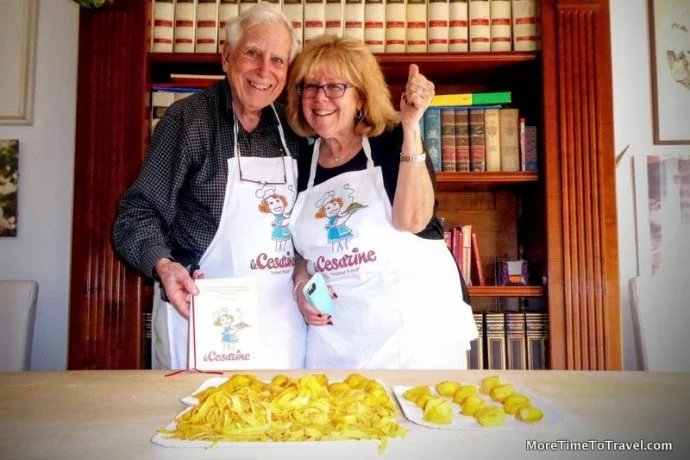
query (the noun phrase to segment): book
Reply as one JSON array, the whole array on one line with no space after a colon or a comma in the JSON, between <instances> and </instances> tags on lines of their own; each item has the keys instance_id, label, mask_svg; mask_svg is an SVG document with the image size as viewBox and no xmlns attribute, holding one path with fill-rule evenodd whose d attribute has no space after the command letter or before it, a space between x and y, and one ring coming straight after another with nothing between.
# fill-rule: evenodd
<instances>
[{"instance_id":1,"label":"book","mask_svg":"<svg viewBox=\"0 0 690 460\"><path fill-rule=\"evenodd\" d=\"M484 110L484 129L485 145L486 167L486 171L501 171L501 156L500 133L499 112L499 108L488 108Z\"/></svg>"},{"instance_id":2,"label":"book","mask_svg":"<svg viewBox=\"0 0 690 460\"><path fill-rule=\"evenodd\" d=\"M343 32L343 36L354 38L358 40L364 40L364 0L345 0L343 15L344 27Z\"/></svg>"},{"instance_id":3,"label":"book","mask_svg":"<svg viewBox=\"0 0 690 460\"><path fill-rule=\"evenodd\" d=\"M545 313L528 313L525 313L525 320L527 347L527 370L548 369L548 357L547 353L548 339L548 315Z\"/></svg>"},{"instance_id":4,"label":"book","mask_svg":"<svg viewBox=\"0 0 690 460\"><path fill-rule=\"evenodd\" d=\"M154 0L153 4L151 17L152 21L151 46L151 51L155 53L173 52L174 22L175 9L174 4L174 0Z\"/></svg>"},{"instance_id":5,"label":"book","mask_svg":"<svg viewBox=\"0 0 690 460\"><path fill-rule=\"evenodd\" d=\"M387 0L385 6L385 26L384 30L385 38L385 53L404 53L406 49L406 0Z\"/></svg>"},{"instance_id":6,"label":"book","mask_svg":"<svg viewBox=\"0 0 690 460\"><path fill-rule=\"evenodd\" d=\"M446 107L441 109L441 147L442 171L452 172L456 171L455 132L455 110L451 106L450 108Z\"/></svg>"},{"instance_id":7,"label":"book","mask_svg":"<svg viewBox=\"0 0 690 460\"><path fill-rule=\"evenodd\" d=\"M150 103L151 111L150 118L151 124L150 128L152 133L156 126L165 113L168 107L173 104L175 100L174 96L175 92L162 89L154 89L151 93L151 99Z\"/></svg>"},{"instance_id":8,"label":"book","mask_svg":"<svg viewBox=\"0 0 690 460\"><path fill-rule=\"evenodd\" d=\"M490 5L489 0L469 0L469 50L473 52L490 51Z\"/></svg>"},{"instance_id":9,"label":"book","mask_svg":"<svg viewBox=\"0 0 690 460\"><path fill-rule=\"evenodd\" d=\"M343 27L342 18L343 14L344 0L326 0L325 11L324 15L325 21L325 34L338 36L339 38L343 33Z\"/></svg>"},{"instance_id":10,"label":"book","mask_svg":"<svg viewBox=\"0 0 690 460\"><path fill-rule=\"evenodd\" d=\"M469 108L469 124L470 146L470 171L486 171L485 135L484 131L485 127L484 122L484 109L480 108Z\"/></svg>"},{"instance_id":11,"label":"book","mask_svg":"<svg viewBox=\"0 0 690 460\"><path fill-rule=\"evenodd\" d=\"M259 0L260 3L265 3L267 4L275 10L279 12L283 10L282 9L281 0Z\"/></svg>"},{"instance_id":12,"label":"book","mask_svg":"<svg viewBox=\"0 0 690 460\"><path fill-rule=\"evenodd\" d=\"M427 16L428 20L427 29L427 52L448 52L448 27L449 5L448 0L428 0L427 9Z\"/></svg>"},{"instance_id":13,"label":"book","mask_svg":"<svg viewBox=\"0 0 690 460\"><path fill-rule=\"evenodd\" d=\"M500 137L501 153L501 171L520 171L519 137L519 125L518 127L519 113L517 108L503 108L499 110Z\"/></svg>"},{"instance_id":14,"label":"book","mask_svg":"<svg viewBox=\"0 0 690 460\"><path fill-rule=\"evenodd\" d=\"M520 162L520 170L525 172L525 158L526 150L525 139L526 141L525 134L525 129L526 123L525 118L519 116L518 123L519 140Z\"/></svg>"},{"instance_id":15,"label":"book","mask_svg":"<svg viewBox=\"0 0 690 460\"><path fill-rule=\"evenodd\" d=\"M505 312L505 318L507 357L507 369L522 370L527 369L527 349L525 323L525 314L520 312Z\"/></svg>"},{"instance_id":16,"label":"book","mask_svg":"<svg viewBox=\"0 0 690 460\"><path fill-rule=\"evenodd\" d=\"M426 0L407 0L406 9L406 52L410 53L415 52L419 52L423 53L427 51L427 15Z\"/></svg>"},{"instance_id":17,"label":"book","mask_svg":"<svg viewBox=\"0 0 690 460\"><path fill-rule=\"evenodd\" d=\"M295 36L297 37L298 47L298 51L301 49L304 37L303 22L304 9L303 0L283 0L282 12L290 22L294 30Z\"/></svg>"},{"instance_id":18,"label":"book","mask_svg":"<svg viewBox=\"0 0 690 460\"><path fill-rule=\"evenodd\" d=\"M537 134L537 126L525 126L525 171L536 172L538 171Z\"/></svg>"},{"instance_id":19,"label":"book","mask_svg":"<svg viewBox=\"0 0 690 460\"><path fill-rule=\"evenodd\" d=\"M239 3L239 14L242 14L251 8L259 3L259 0L240 0Z\"/></svg>"},{"instance_id":20,"label":"book","mask_svg":"<svg viewBox=\"0 0 690 460\"><path fill-rule=\"evenodd\" d=\"M477 241L477 235L473 232L471 236L471 243L473 267L472 273L476 273L475 274L476 283L473 282L474 285L485 286L486 284L483 265Z\"/></svg>"},{"instance_id":21,"label":"book","mask_svg":"<svg viewBox=\"0 0 690 460\"><path fill-rule=\"evenodd\" d=\"M305 44L317 36L324 34L325 30L325 0L305 0L303 18L303 36Z\"/></svg>"},{"instance_id":22,"label":"book","mask_svg":"<svg viewBox=\"0 0 690 460\"><path fill-rule=\"evenodd\" d=\"M175 53L193 53L195 44L195 21L196 9L194 0L175 0L174 45L173 49Z\"/></svg>"},{"instance_id":23,"label":"book","mask_svg":"<svg viewBox=\"0 0 690 460\"><path fill-rule=\"evenodd\" d=\"M496 370L506 369L506 349L505 326L505 317L504 313L497 313L493 312L485 314L485 333L487 349L487 369Z\"/></svg>"},{"instance_id":24,"label":"book","mask_svg":"<svg viewBox=\"0 0 690 460\"><path fill-rule=\"evenodd\" d=\"M469 49L468 8L468 4L467 0L449 0L449 21L448 25L449 29L448 33L449 39L449 52L467 52Z\"/></svg>"},{"instance_id":25,"label":"book","mask_svg":"<svg viewBox=\"0 0 690 460\"><path fill-rule=\"evenodd\" d=\"M472 255L471 251L472 233L472 225L466 224L461 227L462 243L461 253L462 257L463 276L467 286L472 286Z\"/></svg>"},{"instance_id":26,"label":"book","mask_svg":"<svg viewBox=\"0 0 690 460\"><path fill-rule=\"evenodd\" d=\"M484 348L483 344L484 338L483 313L474 313L473 315L476 325L478 333L478 337L470 342L470 349L467 353L467 361L468 369L476 370L480 370L484 368Z\"/></svg>"},{"instance_id":27,"label":"book","mask_svg":"<svg viewBox=\"0 0 690 460\"><path fill-rule=\"evenodd\" d=\"M511 24L511 0L490 0L490 20L491 18L490 35L491 39L490 48L491 52L504 52L511 51L512 47Z\"/></svg>"},{"instance_id":28,"label":"book","mask_svg":"<svg viewBox=\"0 0 690 460\"><path fill-rule=\"evenodd\" d=\"M512 94L509 90L502 92L488 92L466 93L462 93L435 95L430 102L430 107L455 106L491 105L502 104L510 104L512 101Z\"/></svg>"},{"instance_id":29,"label":"book","mask_svg":"<svg viewBox=\"0 0 690 460\"><path fill-rule=\"evenodd\" d=\"M190 308L188 351L188 368L205 371L212 370L226 370L260 368L262 359L259 334L261 327L257 313L257 297L256 278L216 279L195 279L200 294L193 296Z\"/></svg>"},{"instance_id":30,"label":"book","mask_svg":"<svg viewBox=\"0 0 690 460\"><path fill-rule=\"evenodd\" d=\"M195 48L195 53L216 53L218 49L218 5L216 0L198 0L196 11Z\"/></svg>"},{"instance_id":31,"label":"book","mask_svg":"<svg viewBox=\"0 0 690 460\"><path fill-rule=\"evenodd\" d=\"M456 108L454 112L455 126L455 139L456 153L455 157L456 165L456 171L470 171L470 145L469 122L469 114L467 110L459 108Z\"/></svg>"},{"instance_id":32,"label":"book","mask_svg":"<svg viewBox=\"0 0 690 460\"><path fill-rule=\"evenodd\" d=\"M384 0L364 0L364 41L368 48L374 53L383 53L385 50L385 32L384 28L385 18L385 7Z\"/></svg>"},{"instance_id":33,"label":"book","mask_svg":"<svg viewBox=\"0 0 690 460\"><path fill-rule=\"evenodd\" d=\"M513 18L512 22L513 26L513 51L530 51L537 50L537 0L512 0L512 14Z\"/></svg>"},{"instance_id":34,"label":"book","mask_svg":"<svg viewBox=\"0 0 690 460\"><path fill-rule=\"evenodd\" d=\"M435 171L442 171L441 150L441 120L440 109L436 108L428 108L424 113L424 131L423 142L425 149L431 160Z\"/></svg>"},{"instance_id":35,"label":"book","mask_svg":"<svg viewBox=\"0 0 690 460\"><path fill-rule=\"evenodd\" d=\"M238 16L239 12L239 0L219 0L218 13L218 21L219 25L218 32L218 46L219 52L222 52L225 42L225 30L228 20Z\"/></svg>"}]
</instances>

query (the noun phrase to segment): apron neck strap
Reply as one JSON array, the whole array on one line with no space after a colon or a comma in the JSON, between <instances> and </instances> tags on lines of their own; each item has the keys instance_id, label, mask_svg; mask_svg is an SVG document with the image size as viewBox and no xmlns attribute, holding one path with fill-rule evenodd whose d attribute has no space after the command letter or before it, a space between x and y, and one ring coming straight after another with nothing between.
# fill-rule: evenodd
<instances>
[{"instance_id":1,"label":"apron neck strap","mask_svg":"<svg viewBox=\"0 0 690 460\"><path fill-rule=\"evenodd\" d=\"M307 187L313 187L320 149L321 138L317 138L314 144L313 149L312 158L310 168L310 172ZM370 144L367 136L362 137L362 147L366 156L367 160L367 169L371 169L374 166L372 158Z\"/></svg>"},{"instance_id":2,"label":"apron neck strap","mask_svg":"<svg viewBox=\"0 0 690 460\"><path fill-rule=\"evenodd\" d=\"M233 112L233 131L234 135L233 144L233 153L235 157L237 162L239 162L239 158L241 154L240 150L238 147L238 133L239 129L238 124L234 103L232 104ZM273 103L271 103L270 106L275 116L277 122L277 126L282 146L283 146L285 157L290 157L291 155L287 145L283 128L280 119Z\"/></svg>"}]
</instances>

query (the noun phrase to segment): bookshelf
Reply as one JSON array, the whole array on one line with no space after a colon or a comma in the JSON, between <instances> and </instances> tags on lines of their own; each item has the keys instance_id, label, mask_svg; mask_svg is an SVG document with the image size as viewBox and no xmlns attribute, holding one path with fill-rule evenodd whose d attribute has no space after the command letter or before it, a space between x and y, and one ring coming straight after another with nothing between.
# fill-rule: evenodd
<instances>
[{"instance_id":1,"label":"bookshelf","mask_svg":"<svg viewBox=\"0 0 690 460\"><path fill-rule=\"evenodd\" d=\"M539 172L471 172L437 173L440 213L451 225L472 224L476 230L487 275L493 273L490 258L508 255L537 261L544 267L545 286L471 286L472 298L523 297L541 299L548 310L550 368L557 369L617 369L621 368L620 325L609 23L608 0L541 0L542 51L536 52L402 53L377 55L396 101L406 81L409 63L415 63L435 83L437 94L511 90L514 104L538 128ZM151 85L169 82L170 73L215 74L221 73L218 53L150 53L150 1L120 0L97 10L80 10L80 26L77 121L70 301L69 369L114 369L143 367L145 353L142 317L150 310L151 284L123 265L116 257L109 238L119 198L138 173L148 140L148 98Z\"/></svg>"}]
</instances>

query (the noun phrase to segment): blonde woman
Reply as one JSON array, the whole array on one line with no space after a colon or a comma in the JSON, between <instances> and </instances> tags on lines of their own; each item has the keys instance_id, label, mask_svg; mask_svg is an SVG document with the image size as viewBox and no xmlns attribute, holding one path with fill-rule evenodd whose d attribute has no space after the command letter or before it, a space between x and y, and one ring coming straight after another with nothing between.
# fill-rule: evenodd
<instances>
[{"instance_id":1,"label":"blonde woman","mask_svg":"<svg viewBox=\"0 0 690 460\"><path fill-rule=\"evenodd\" d=\"M470 306L463 300L461 279L456 265L443 240L442 228L435 215L436 206L433 169L422 148L419 121L434 94L434 85L419 72L416 65L411 65L398 116L391 102L389 91L376 59L360 40L323 36L309 42L293 64L288 81L288 123L298 135L317 137L314 143L304 142L298 156L298 195L291 218L290 227L296 251L303 259L297 261L294 278L299 308L308 325L306 366L312 368L466 368L466 351L477 333ZM310 275L317 271L323 274L334 293L336 307L331 315L324 315L309 304L300 291ZM347 244L332 244L341 236ZM325 226L323 215L333 217ZM347 228L339 227L347 217Z\"/></svg>"}]
</instances>

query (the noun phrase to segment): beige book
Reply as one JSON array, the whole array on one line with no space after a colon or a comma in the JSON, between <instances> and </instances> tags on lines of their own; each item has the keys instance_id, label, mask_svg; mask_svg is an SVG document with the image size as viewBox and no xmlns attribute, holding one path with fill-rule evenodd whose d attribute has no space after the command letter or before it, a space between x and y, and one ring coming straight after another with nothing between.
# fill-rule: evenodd
<instances>
[{"instance_id":1,"label":"beige book","mask_svg":"<svg viewBox=\"0 0 690 460\"><path fill-rule=\"evenodd\" d=\"M175 9L174 0L155 0L152 9L152 30L151 51L155 53L173 52L174 21Z\"/></svg>"},{"instance_id":2,"label":"beige book","mask_svg":"<svg viewBox=\"0 0 690 460\"><path fill-rule=\"evenodd\" d=\"M485 125L484 129L485 139L486 171L501 171L501 156L500 135L499 108L484 109L484 121Z\"/></svg>"},{"instance_id":3,"label":"beige book","mask_svg":"<svg viewBox=\"0 0 690 460\"><path fill-rule=\"evenodd\" d=\"M503 108L499 110L500 137L501 155L501 171L520 171L519 137L519 131L518 126L519 120L519 113L517 108Z\"/></svg>"},{"instance_id":4,"label":"beige book","mask_svg":"<svg viewBox=\"0 0 690 460\"><path fill-rule=\"evenodd\" d=\"M406 48L405 44L406 36L406 7L405 0L387 0L385 7L385 52L390 53L400 53L405 52Z\"/></svg>"},{"instance_id":5,"label":"beige book","mask_svg":"<svg viewBox=\"0 0 690 460\"><path fill-rule=\"evenodd\" d=\"M196 11L195 49L196 53L217 53L218 27L218 5L216 0L198 0Z\"/></svg>"},{"instance_id":6,"label":"beige book","mask_svg":"<svg viewBox=\"0 0 690 460\"><path fill-rule=\"evenodd\" d=\"M468 7L468 0L449 0L449 52L466 52L469 50Z\"/></svg>"},{"instance_id":7,"label":"beige book","mask_svg":"<svg viewBox=\"0 0 690 460\"><path fill-rule=\"evenodd\" d=\"M219 20L218 37L218 46L219 52L222 52L226 37L225 29L227 24L227 21L239 15L239 0L220 0L218 16Z\"/></svg>"},{"instance_id":8,"label":"beige book","mask_svg":"<svg viewBox=\"0 0 690 460\"><path fill-rule=\"evenodd\" d=\"M329 35L342 36L343 32L343 19L342 21L343 14L344 0L326 0L325 11L325 33Z\"/></svg>"},{"instance_id":9,"label":"beige book","mask_svg":"<svg viewBox=\"0 0 690 460\"><path fill-rule=\"evenodd\" d=\"M240 0L239 7L239 14L241 14L245 12L251 8L259 3L259 0Z\"/></svg>"},{"instance_id":10,"label":"beige book","mask_svg":"<svg viewBox=\"0 0 690 460\"><path fill-rule=\"evenodd\" d=\"M174 103L175 99L174 100L175 93L169 91L159 90L155 90L151 92L151 133L157 124L164 115L168 107Z\"/></svg>"},{"instance_id":11,"label":"beige book","mask_svg":"<svg viewBox=\"0 0 690 460\"><path fill-rule=\"evenodd\" d=\"M505 329L505 317L504 313L486 313L485 324L485 333L487 344L487 369L497 370L506 369L506 352Z\"/></svg>"},{"instance_id":12,"label":"beige book","mask_svg":"<svg viewBox=\"0 0 690 460\"><path fill-rule=\"evenodd\" d=\"M303 0L283 0L282 10L284 14L291 23L298 42L298 50L301 49L303 41L303 21L304 9Z\"/></svg>"},{"instance_id":13,"label":"beige book","mask_svg":"<svg viewBox=\"0 0 690 460\"><path fill-rule=\"evenodd\" d=\"M360 40L364 40L364 0L345 0L343 17L344 23L343 36L354 38Z\"/></svg>"},{"instance_id":14,"label":"beige book","mask_svg":"<svg viewBox=\"0 0 690 460\"><path fill-rule=\"evenodd\" d=\"M490 5L491 27L490 26L491 46L490 44L491 51L500 52L511 51L512 47L511 26L511 0L491 0Z\"/></svg>"},{"instance_id":15,"label":"beige book","mask_svg":"<svg viewBox=\"0 0 690 460\"><path fill-rule=\"evenodd\" d=\"M385 50L385 32L384 28L385 18L385 7L384 0L364 0L364 41L368 48L374 53L383 53Z\"/></svg>"},{"instance_id":16,"label":"beige book","mask_svg":"<svg viewBox=\"0 0 690 460\"><path fill-rule=\"evenodd\" d=\"M475 52L490 51L490 4L488 0L469 0L469 50Z\"/></svg>"},{"instance_id":17,"label":"beige book","mask_svg":"<svg viewBox=\"0 0 690 460\"><path fill-rule=\"evenodd\" d=\"M304 31L303 35L305 44L317 36L322 35L325 31L325 0L305 0L303 21Z\"/></svg>"},{"instance_id":18,"label":"beige book","mask_svg":"<svg viewBox=\"0 0 690 460\"><path fill-rule=\"evenodd\" d=\"M196 7L195 0L177 0L175 4L174 50L175 53L193 53L195 48L195 21Z\"/></svg>"},{"instance_id":19,"label":"beige book","mask_svg":"<svg viewBox=\"0 0 690 460\"><path fill-rule=\"evenodd\" d=\"M279 12L282 11L282 1L280 0L260 0L260 3L266 3L274 9Z\"/></svg>"},{"instance_id":20,"label":"beige book","mask_svg":"<svg viewBox=\"0 0 690 460\"><path fill-rule=\"evenodd\" d=\"M428 0L427 15L428 19L427 30L427 52L448 52L448 27L449 5L448 0Z\"/></svg>"},{"instance_id":21,"label":"beige book","mask_svg":"<svg viewBox=\"0 0 690 460\"><path fill-rule=\"evenodd\" d=\"M532 51L537 49L537 11L536 0L512 0L513 31L513 51Z\"/></svg>"},{"instance_id":22,"label":"beige book","mask_svg":"<svg viewBox=\"0 0 690 460\"><path fill-rule=\"evenodd\" d=\"M426 0L407 0L406 11L407 24L406 35L406 52L419 52L423 53L427 51L427 15Z\"/></svg>"}]
</instances>

